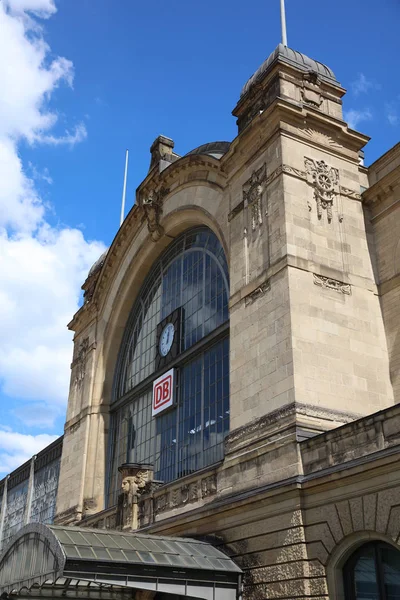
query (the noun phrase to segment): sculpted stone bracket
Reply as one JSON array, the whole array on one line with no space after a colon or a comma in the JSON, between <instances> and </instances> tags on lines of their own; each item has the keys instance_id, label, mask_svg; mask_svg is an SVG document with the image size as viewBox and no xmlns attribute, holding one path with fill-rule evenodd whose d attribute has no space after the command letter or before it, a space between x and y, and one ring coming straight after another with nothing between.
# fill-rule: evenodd
<instances>
[{"instance_id":1,"label":"sculpted stone bracket","mask_svg":"<svg viewBox=\"0 0 400 600\"><path fill-rule=\"evenodd\" d=\"M119 469L122 475L122 483L121 487L122 491L118 498L116 523L118 529L127 530L135 530L139 527L138 500L141 495L148 492L153 480L153 468L151 465L129 464L124 464Z\"/></svg>"},{"instance_id":2,"label":"sculpted stone bracket","mask_svg":"<svg viewBox=\"0 0 400 600\"><path fill-rule=\"evenodd\" d=\"M164 197L169 193L168 189L162 187L158 189L152 188L146 193L145 191L139 199L140 205L143 208L147 222L149 232L153 241L156 242L162 237L164 230L160 222L162 215L162 205Z\"/></svg>"},{"instance_id":3,"label":"sculpted stone bracket","mask_svg":"<svg viewBox=\"0 0 400 600\"><path fill-rule=\"evenodd\" d=\"M326 209L328 223L332 222L332 215L334 199L339 192L339 174L338 170L327 165L323 159L321 161L305 158L305 165L307 177L307 181L311 184L314 190L314 198L316 202L318 219L322 219L322 211Z\"/></svg>"},{"instance_id":4,"label":"sculpted stone bracket","mask_svg":"<svg viewBox=\"0 0 400 600\"><path fill-rule=\"evenodd\" d=\"M265 188L266 180L266 164L263 164L258 170L254 171L249 180L243 185L243 197L244 207L249 207L251 214L251 223L252 231L255 231L258 226L262 225L263 221L262 214L262 195Z\"/></svg>"},{"instance_id":5,"label":"sculpted stone bracket","mask_svg":"<svg viewBox=\"0 0 400 600\"><path fill-rule=\"evenodd\" d=\"M313 273L314 280L314 284L320 287L330 289L342 294L349 295L351 294L351 285L332 278Z\"/></svg>"}]
</instances>

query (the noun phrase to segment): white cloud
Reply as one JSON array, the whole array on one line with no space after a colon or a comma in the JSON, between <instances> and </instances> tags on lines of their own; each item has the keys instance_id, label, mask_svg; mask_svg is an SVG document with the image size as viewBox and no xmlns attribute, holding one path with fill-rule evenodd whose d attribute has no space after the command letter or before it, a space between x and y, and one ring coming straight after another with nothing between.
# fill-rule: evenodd
<instances>
[{"instance_id":1,"label":"white cloud","mask_svg":"<svg viewBox=\"0 0 400 600\"><path fill-rule=\"evenodd\" d=\"M57 8L52 0L0 0L0 79L2 86L0 97L0 258L1 262L0 313L0 390L6 398L10 411L28 426L51 427L56 417L63 412L67 398L72 351L71 334L65 327L79 306L80 287L91 265L105 249L101 242L86 240L81 230L64 226L52 227L47 220L47 208L35 185L39 178L51 183L51 175L45 167L40 174L31 164L23 165L19 153L19 143L24 140L32 144L73 145L84 140L87 134L83 124L56 137L52 130L57 121L57 114L50 107L53 91L63 83L72 88L74 71L72 63L64 57L54 57L44 39L38 17L49 18ZM5 430L3 425L0 432L0 465L3 471L12 469L53 440L55 436L44 433L38 436L29 436Z\"/></svg>"},{"instance_id":2,"label":"white cloud","mask_svg":"<svg viewBox=\"0 0 400 600\"><path fill-rule=\"evenodd\" d=\"M22 15L27 12L30 12L42 18L47 18L56 12L56 8L53 0L3 0L5 7L9 10L11 14L18 15Z\"/></svg>"},{"instance_id":3,"label":"white cloud","mask_svg":"<svg viewBox=\"0 0 400 600\"><path fill-rule=\"evenodd\" d=\"M21 465L48 445L57 439L58 436L44 434L40 434L35 436L23 434L8 430L8 428L2 428L0 431L0 474L6 474Z\"/></svg>"},{"instance_id":4,"label":"white cloud","mask_svg":"<svg viewBox=\"0 0 400 600\"><path fill-rule=\"evenodd\" d=\"M32 403L19 406L12 413L27 426L43 429L52 427L55 419L62 413L62 408L59 406L54 406L41 402L36 403L32 401Z\"/></svg>"},{"instance_id":5,"label":"white cloud","mask_svg":"<svg viewBox=\"0 0 400 600\"><path fill-rule=\"evenodd\" d=\"M351 87L354 95L357 96L364 93L368 93L369 90L376 89L374 90L380 89L380 85L368 79L363 73L359 73L356 79L351 83Z\"/></svg>"},{"instance_id":6,"label":"white cloud","mask_svg":"<svg viewBox=\"0 0 400 600\"><path fill-rule=\"evenodd\" d=\"M44 181L48 184L50 185L54 182L51 176L47 167L44 168L40 171L33 163L29 161L28 164L29 176L35 181Z\"/></svg>"},{"instance_id":7,"label":"white cloud","mask_svg":"<svg viewBox=\"0 0 400 600\"><path fill-rule=\"evenodd\" d=\"M386 117L388 121L391 126L396 126L400 124L400 118L399 111L396 104L394 103L386 103L385 105L385 109Z\"/></svg>"},{"instance_id":8,"label":"white cloud","mask_svg":"<svg viewBox=\"0 0 400 600\"><path fill-rule=\"evenodd\" d=\"M50 134L44 135L40 135L37 140L41 143L55 146L62 145L67 145L72 147L76 144L81 142L85 140L87 136L86 126L82 123L77 126L73 132L66 131L65 135L57 137Z\"/></svg>"},{"instance_id":9,"label":"white cloud","mask_svg":"<svg viewBox=\"0 0 400 600\"><path fill-rule=\"evenodd\" d=\"M353 109L344 112L344 118L347 122L349 127L353 129L357 129L356 128L361 121L368 121L372 119L372 114L369 108L361 110Z\"/></svg>"}]
</instances>

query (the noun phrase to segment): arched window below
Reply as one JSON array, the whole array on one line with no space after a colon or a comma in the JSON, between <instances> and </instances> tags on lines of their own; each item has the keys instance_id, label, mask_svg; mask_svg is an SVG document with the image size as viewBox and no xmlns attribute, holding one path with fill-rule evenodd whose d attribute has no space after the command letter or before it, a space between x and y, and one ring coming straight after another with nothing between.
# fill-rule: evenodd
<instances>
[{"instance_id":1,"label":"arched window below","mask_svg":"<svg viewBox=\"0 0 400 600\"><path fill-rule=\"evenodd\" d=\"M386 543L380 542L372 542L364 545L357 549L346 562L343 570L345 593L346 600L400 600L400 551Z\"/></svg>"}]
</instances>

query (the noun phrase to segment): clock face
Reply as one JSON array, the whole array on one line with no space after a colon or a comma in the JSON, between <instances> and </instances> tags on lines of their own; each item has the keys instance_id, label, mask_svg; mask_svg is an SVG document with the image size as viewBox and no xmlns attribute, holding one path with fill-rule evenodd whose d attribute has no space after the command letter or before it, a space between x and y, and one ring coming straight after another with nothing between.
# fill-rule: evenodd
<instances>
[{"instance_id":1,"label":"clock face","mask_svg":"<svg viewBox=\"0 0 400 600\"><path fill-rule=\"evenodd\" d=\"M175 333L175 329L174 324L170 322L166 325L161 333L159 343L159 351L161 356L164 357L168 354L171 348L174 338Z\"/></svg>"}]
</instances>

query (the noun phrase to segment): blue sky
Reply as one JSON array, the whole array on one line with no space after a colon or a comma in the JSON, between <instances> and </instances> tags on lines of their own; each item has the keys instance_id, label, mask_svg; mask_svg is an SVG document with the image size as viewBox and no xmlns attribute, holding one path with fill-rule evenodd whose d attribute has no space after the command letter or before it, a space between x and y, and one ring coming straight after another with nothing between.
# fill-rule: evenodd
<instances>
[{"instance_id":1,"label":"blue sky","mask_svg":"<svg viewBox=\"0 0 400 600\"><path fill-rule=\"evenodd\" d=\"M0 332L0 477L62 433L72 351L71 336L65 327L78 305L81 284L89 266L113 238L118 228L125 148L130 148L127 209L133 204L134 191L148 170L150 144L159 133L174 138L176 151L181 155L207 141L233 139L236 134L235 118L231 114L243 84L280 41L279 0L252 0L245 4L236 0L171 1L135 2L131 0L2 0L0 7L0 77L5 91L0 94L0 199L0 259L5 267L0 288ZM367 165L400 139L400 89L398 59L398 29L400 6L396 0L371 0L337 0L333 3L286 1L289 46L329 65L348 92L344 99L345 114L354 127L373 137L366 149Z\"/></svg>"}]
</instances>

